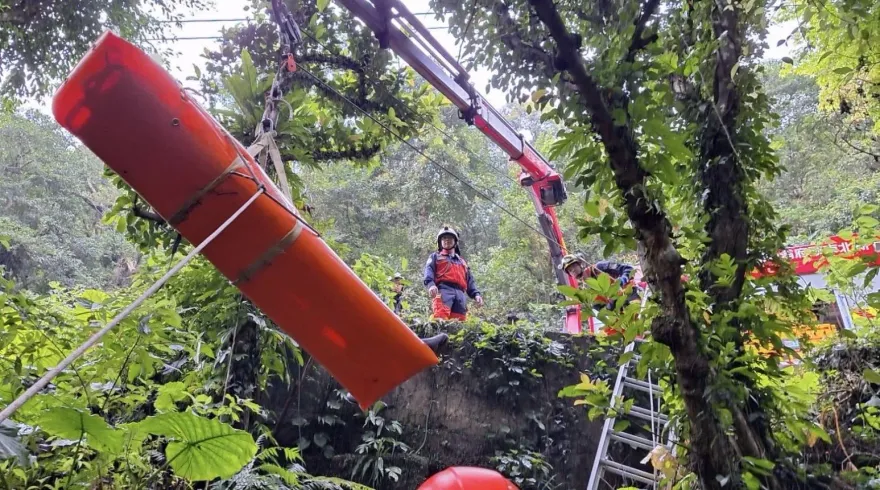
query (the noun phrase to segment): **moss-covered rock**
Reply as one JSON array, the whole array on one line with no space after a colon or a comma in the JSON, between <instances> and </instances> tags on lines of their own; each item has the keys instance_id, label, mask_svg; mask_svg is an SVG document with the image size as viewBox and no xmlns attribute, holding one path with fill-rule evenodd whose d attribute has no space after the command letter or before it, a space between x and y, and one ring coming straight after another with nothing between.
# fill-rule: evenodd
<instances>
[{"instance_id":1,"label":"moss-covered rock","mask_svg":"<svg viewBox=\"0 0 880 490\"><path fill-rule=\"evenodd\" d=\"M468 465L500 469L510 477L516 479L522 488L580 488L586 484L602 424L587 421L584 411L557 396L560 389L577 381L580 372L591 370L585 352L591 339L544 332L532 325L500 326L484 323L465 324L425 324L412 327L422 337L445 331L452 337L440 353L440 364L408 380L383 399L384 406L365 417L353 404L342 399L340 387L326 373L307 362L307 368L291 374L304 382L295 393L275 393L273 406L283 415L274 434L282 444L301 444L310 472L351 478L384 489L413 489L433 473L454 465ZM376 460L381 458L382 478L369 478L376 473ZM396 483L389 467L401 469ZM363 466L369 459L369 469L364 473Z\"/></svg>"}]
</instances>

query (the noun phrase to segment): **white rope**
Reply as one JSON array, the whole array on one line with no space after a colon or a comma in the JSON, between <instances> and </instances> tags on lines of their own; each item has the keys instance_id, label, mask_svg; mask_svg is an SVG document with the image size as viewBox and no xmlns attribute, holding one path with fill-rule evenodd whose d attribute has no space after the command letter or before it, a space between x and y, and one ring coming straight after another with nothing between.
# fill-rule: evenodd
<instances>
[{"instance_id":1,"label":"white rope","mask_svg":"<svg viewBox=\"0 0 880 490\"><path fill-rule=\"evenodd\" d=\"M72 352L63 360L0 412L0 424L7 419L29 400L49 384L52 379L64 370L93 346L106 334L129 315L148 298L157 291L172 277L196 256L237 218L261 195L265 192L265 188L261 186L255 194L210 235L174 266L148 289L107 324Z\"/></svg>"}]
</instances>

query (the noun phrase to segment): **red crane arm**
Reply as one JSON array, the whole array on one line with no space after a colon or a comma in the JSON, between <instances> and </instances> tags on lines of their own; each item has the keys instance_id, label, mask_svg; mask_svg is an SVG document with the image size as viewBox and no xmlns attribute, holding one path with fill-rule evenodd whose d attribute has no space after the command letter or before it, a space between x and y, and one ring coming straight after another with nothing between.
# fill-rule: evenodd
<instances>
[{"instance_id":1,"label":"red crane arm","mask_svg":"<svg viewBox=\"0 0 880 490\"><path fill-rule=\"evenodd\" d=\"M456 106L465 120L476 127L493 141L521 167L520 183L530 191L542 233L547 240L558 284L576 286L576 281L559 269L566 247L554 208L566 200L566 191L560 175L539 152L526 141L492 105L470 85L468 72L439 43L413 14L397 0L337 0L376 33L382 49L391 49ZM565 330L572 333L580 333L580 308L569 308L566 315Z\"/></svg>"}]
</instances>

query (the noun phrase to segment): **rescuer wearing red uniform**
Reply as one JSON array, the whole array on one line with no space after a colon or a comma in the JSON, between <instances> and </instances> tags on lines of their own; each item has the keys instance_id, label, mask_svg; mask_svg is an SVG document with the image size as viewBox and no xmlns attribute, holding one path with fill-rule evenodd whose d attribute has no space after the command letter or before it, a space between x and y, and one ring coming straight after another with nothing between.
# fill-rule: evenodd
<instances>
[{"instance_id":1,"label":"rescuer wearing red uniform","mask_svg":"<svg viewBox=\"0 0 880 490\"><path fill-rule=\"evenodd\" d=\"M592 277L597 277L601 274L607 274L617 282L621 289L625 289L632 281L635 269L631 265L609 261L601 261L591 265L579 254L569 254L563 258L561 266L565 272L579 281L583 281ZM604 308L611 310L615 309L616 298L597 297L593 308L599 310ZM639 300L640 295L640 288L634 283L626 303Z\"/></svg>"},{"instance_id":2,"label":"rescuer wearing red uniform","mask_svg":"<svg viewBox=\"0 0 880 490\"><path fill-rule=\"evenodd\" d=\"M455 230L448 226L444 226L437 234L437 252L432 253L425 266L424 283L432 300L433 317L437 319L450 319L465 320L467 312L467 297L474 299L478 305L483 306L483 299L475 284L473 277L467 264L460 254L458 243L459 236Z\"/></svg>"}]
</instances>

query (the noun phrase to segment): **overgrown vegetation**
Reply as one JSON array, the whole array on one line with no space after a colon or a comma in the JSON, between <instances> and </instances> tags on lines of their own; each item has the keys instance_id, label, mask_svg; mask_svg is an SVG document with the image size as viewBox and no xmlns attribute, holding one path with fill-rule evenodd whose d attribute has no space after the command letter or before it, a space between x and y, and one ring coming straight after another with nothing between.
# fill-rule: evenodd
<instances>
[{"instance_id":1,"label":"overgrown vegetation","mask_svg":"<svg viewBox=\"0 0 880 490\"><path fill-rule=\"evenodd\" d=\"M682 446L676 457L685 466L671 477L679 488L866 488L879 480L880 383L875 316L880 297L871 285L879 270L867 262L829 258L825 282L858 301L857 328L831 344L804 349L804 363L793 369L748 347L755 341L790 355L784 343L796 326L814 324L813 303L830 300L828 292L802 287L776 254L784 244L838 234L858 245L870 244L878 233L877 6L867 1L787 4L777 10L771 2L582 2L535 0L457 2L434 0L430 8L448 17L453 35L464 43L463 63L495 70L492 86L513 95L503 111L564 169L572 199L558 210L568 244L591 256L638 260L653 294L644 311L635 304L598 315L616 334L580 350L544 334L558 328L561 309L543 238L528 227L533 212L505 157L476 132L461 126L440 96L378 45L372 34L346 12L323 1L299 3L293 11L307 35L296 56L302 68L288 83L278 138L296 203L366 283L390 303L390 275L405 275L404 316L421 334L436 333L420 283L438 224L452 222L463 234L463 249L489 304L451 338L454 350L431 375L479 385L485 406L515 417L520 427L486 425L478 463L500 470L524 489L567 488L559 475L589 461L573 461L571 400L546 400L547 372L569 373L572 386L562 391L592 420L604 416L621 345L647 332L638 370L658 373ZM0 486L11 488L115 487L120 488L394 488L405 483L428 447L439 454L455 443L429 425L436 399L428 400L424 422L399 422L404 411L381 404L359 415L302 351L204 260L196 260L153 298L0 428ZM147 287L186 244L122 182L42 114L12 111L10 101L0 118L0 357L0 404L7 404ZM197 6L200 2L143 2L130 6L51 7L35 13L28 2L0 6L0 27L14 25L0 41L3 93L16 99L44 92L78 58L101 26L116 26L135 41L162 31L148 7ZM253 20L225 32L204 73L196 73L214 115L248 145L274 68L277 33L257 0ZM796 20L799 27L784 40L797 46L790 59L762 61L771 20ZM474 188L449 177L348 104L337 92L466 179ZM616 284L599 277L577 289L562 288L570 303L618 294ZM780 262L780 275L754 278L750 271L766 260ZM70 35L62 50L44 27L49 18ZM523 219L514 219L475 193L476 187ZM577 368L589 352L598 355L578 383ZM308 474L305 462L337 472L326 478ZM41 71L47 58L64 60Z\"/></svg>"}]
</instances>

